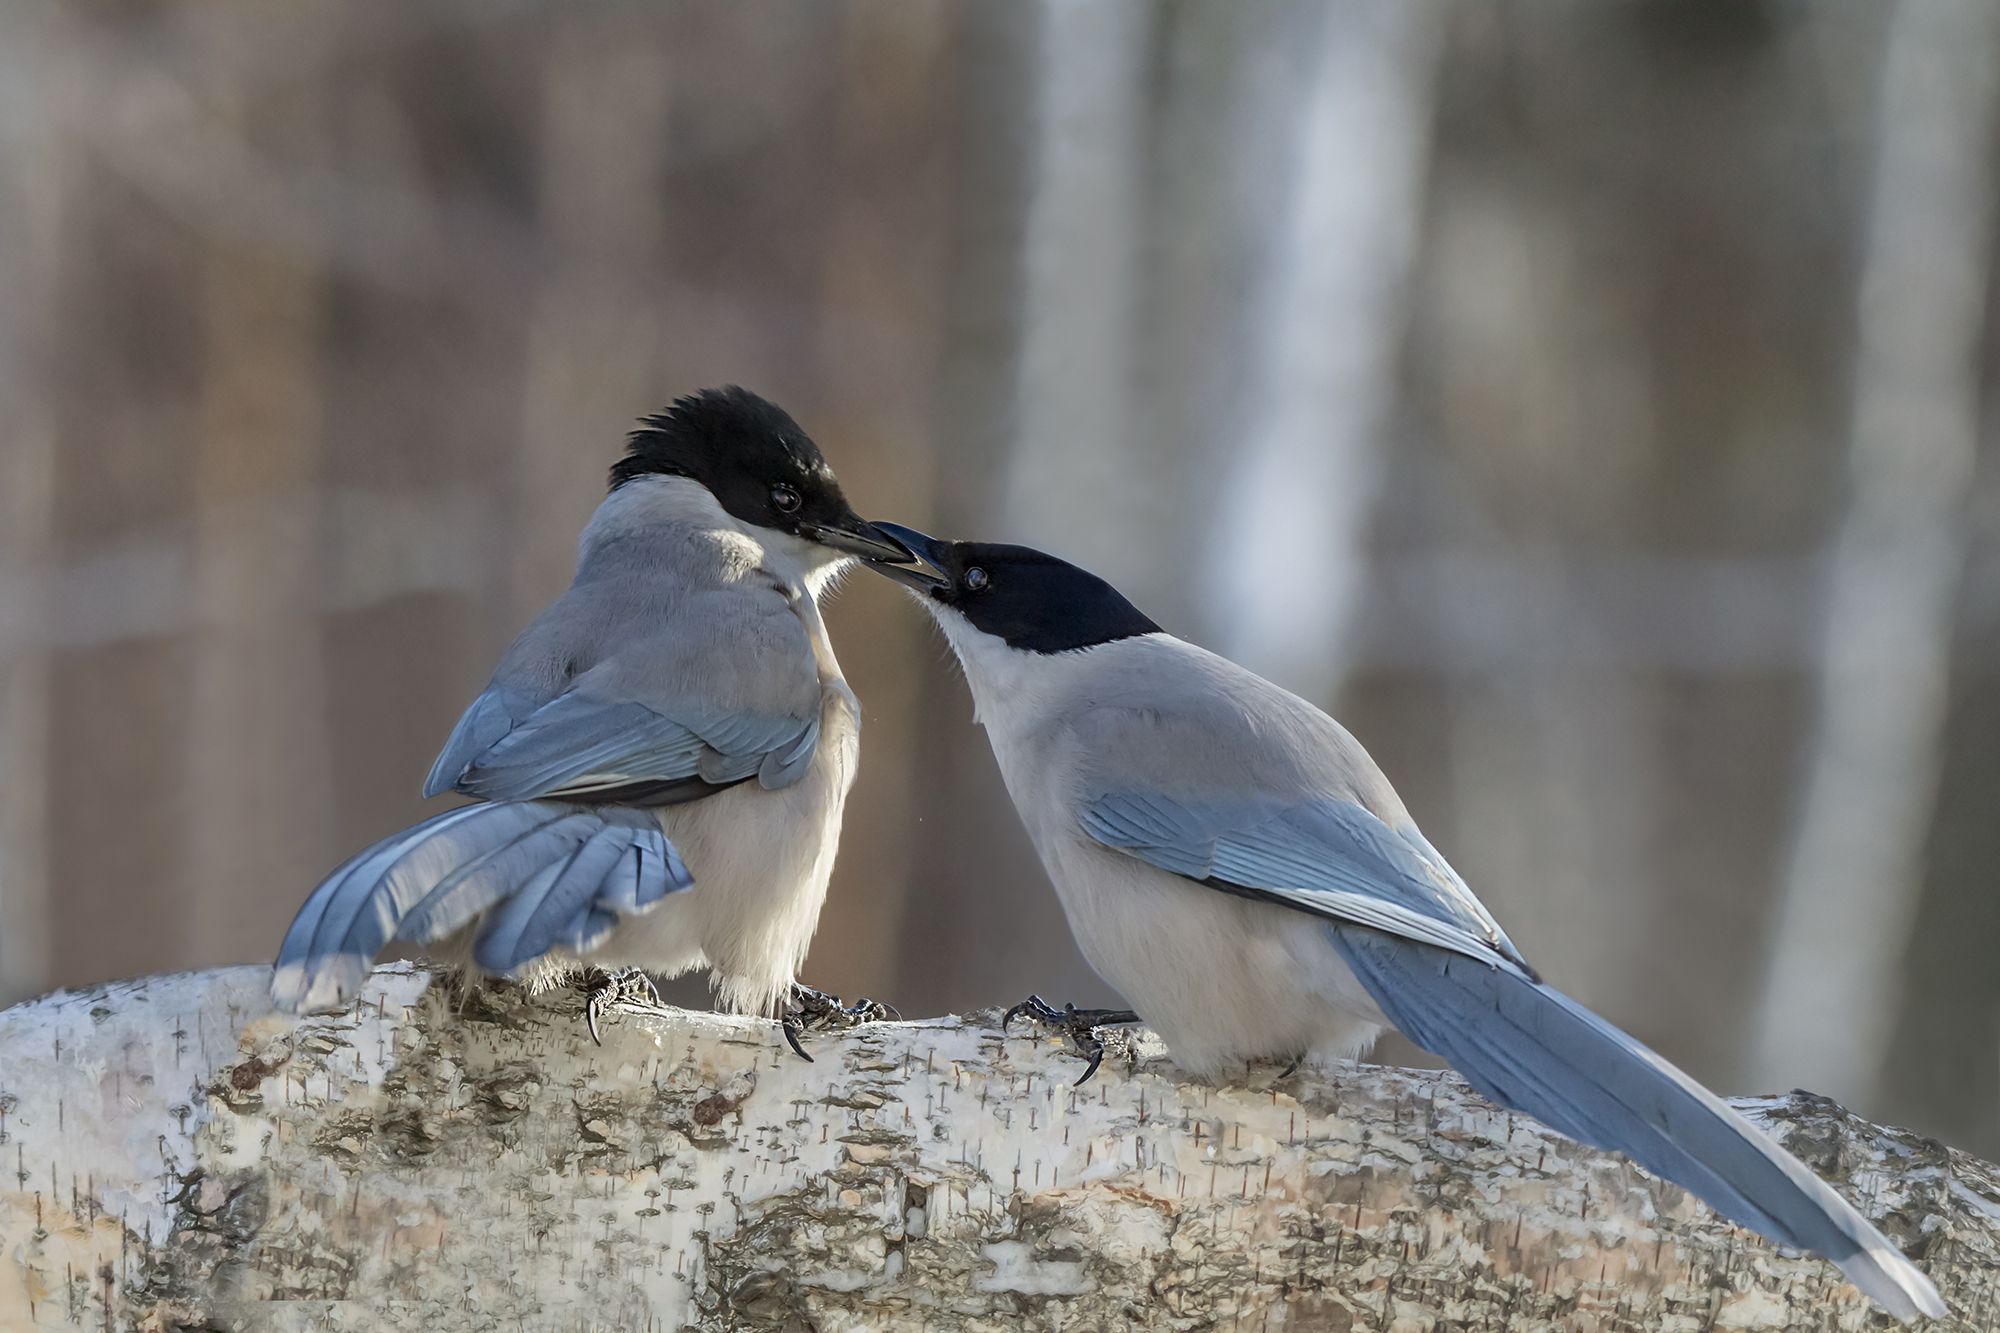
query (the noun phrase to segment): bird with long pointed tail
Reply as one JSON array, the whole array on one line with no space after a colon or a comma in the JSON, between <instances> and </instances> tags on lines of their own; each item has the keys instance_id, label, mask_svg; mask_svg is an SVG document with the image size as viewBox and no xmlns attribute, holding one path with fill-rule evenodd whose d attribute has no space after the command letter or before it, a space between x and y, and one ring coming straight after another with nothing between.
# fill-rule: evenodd
<instances>
[{"instance_id":1,"label":"bird with long pointed tail","mask_svg":"<svg viewBox=\"0 0 2000 1333\"><path fill-rule=\"evenodd\" d=\"M455 792L474 799L370 846L333 872L306 900L279 950L271 991L288 1011L336 1005L354 995L378 951L397 938L489 973L542 985L587 969L591 1035L606 1010L658 1005L651 980L706 967L721 1004L739 1012L782 1012L794 1049L801 1027L868 1016L795 982L826 894L858 751L860 715L819 614L818 599L843 565L909 556L854 512L817 446L786 413L754 394L733 387L699 392L644 420L611 470L609 491L583 532L571 586L520 634L446 742L425 784L426 797Z\"/></svg>"},{"instance_id":2,"label":"bird with long pointed tail","mask_svg":"<svg viewBox=\"0 0 2000 1333\"><path fill-rule=\"evenodd\" d=\"M1772 1240L1830 1258L1860 1290L1901 1319L1946 1312L1933 1284L1862 1215L1771 1138L1666 1060L1542 981L1493 918L1423 834L1363 746L1323 711L1239 666L1167 634L1107 583L1055 557L1024 547L939 541L904 527L877 525L918 557L910 566L872 566L912 589L952 643L1007 785L1087 960L1137 1013L1060 1013L1031 1000L1036 1016L1067 1024L1086 1051L1098 1047L1093 1024L1144 1017L1182 1067L1206 1075L1247 1059L1352 1058L1389 1025L1445 1059L1482 1093L1584 1143L1619 1152Z\"/></svg>"}]
</instances>

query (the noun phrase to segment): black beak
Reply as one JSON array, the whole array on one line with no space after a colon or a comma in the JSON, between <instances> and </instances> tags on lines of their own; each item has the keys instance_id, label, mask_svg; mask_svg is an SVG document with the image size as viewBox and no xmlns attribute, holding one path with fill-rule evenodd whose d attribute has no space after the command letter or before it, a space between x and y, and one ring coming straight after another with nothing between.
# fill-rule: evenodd
<instances>
[{"instance_id":1,"label":"black beak","mask_svg":"<svg viewBox=\"0 0 2000 1333\"><path fill-rule=\"evenodd\" d=\"M877 532L906 548L908 562L928 567L929 572L903 564L882 563L871 566L878 572L917 591L928 593L951 587L953 582L943 562L949 544L907 527L891 523L878 523L873 526Z\"/></svg>"},{"instance_id":2,"label":"black beak","mask_svg":"<svg viewBox=\"0 0 2000 1333\"><path fill-rule=\"evenodd\" d=\"M871 563L886 562L905 563L914 558L912 553L880 528L850 513L834 524L804 523L800 529L801 535L812 541L859 557Z\"/></svg>"}]
</instances>

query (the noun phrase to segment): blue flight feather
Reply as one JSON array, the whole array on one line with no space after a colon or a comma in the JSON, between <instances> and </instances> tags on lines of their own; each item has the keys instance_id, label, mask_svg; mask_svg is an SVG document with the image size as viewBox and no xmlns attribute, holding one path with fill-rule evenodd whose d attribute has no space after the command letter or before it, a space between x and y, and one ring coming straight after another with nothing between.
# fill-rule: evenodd
<instances>
[{"instance_id":1,"label":"blue flight feather","mask_svg":"<svg viewBox=\"0 0 2000 1333\"><path fill-rule=\"evenodd\" d=\"M622 807L588 807L549 801L476 804L445 812L379 842L347 861L314 890L288 931L274 966L273 1001L288 1011L324 1007L352 997L375 957L392 936L427 943L451 935L489 910L506 923L501 944L483 945L496 926L490 922L478 950L505 956L510 973L560 942L594 930L593 912L615 919L642 913L669 895L692 886L693 878L648 811Z\"/></svg>"},{"instance_id":2,"label":"blue flight feather","mask_svg":"<svg viewBox=\"0 0 2000 1333\"><path fill-rule=\"evenodd\" d=\"M426 798L435 797L453 789L466 769L478 757L515 727L535 707L526 696L515 690L494 686L485 691L468 707L438 755L427 778L423 792Z\"/></svg>"},{"instance_id":3,"label":"blue flight feather","mask_svg":"<svg viewBox=\"0 0 2000 1333\"><path fill-rule=\"evenodd\" d=\"M1288 806L1254 800L1193 806L1152 793L1121 790L1088 803L1081 823L1093 839L1177 875L1319 916L1356 977L1398 1030L1448 1061L1483 1093L1579 1141L1623 1154L1698 1196L1724 1216L1832 1260L1867 1294L1901 1318L1944 1312L1934 1287L1866 1219L1807 1168L1710 1092L1643 1045L1537 979L1457 875L1415 829L1396 830L1349 801L1319 800Z\"/></svg>"},{"instance_id":4,"label":"blue flight feather","mask_svg":"<svg viewBox=\"0 0 2000 1333\"><path fill-rule=\"evenodd\" d=\"M670 718L640 703L604 701L575 689L554 699L490 740L486 727L473 725L477 703L460 730L486 743L459 763L463 746L449 745L433 776L451 763L458 764L451 781L459 791L491 800L528 800L638 782L666 782L696 777L723 786L766 770L773 756L783 756L774 774L783 780L765 785L781 785L795 777L789 766L809 757L818 734L818 718L752 713L711 716L691 711L686 718Z\"/></svg>"},{"instance_id":5,"label":"blue flight feather","mask_svg":"<svg viewBox=\"0 0 2000 1333\"><path fill-rule=\"evenodd\" d=\"M1870 1222L1800 1162L1719 1098L1644 1045L1570 999L1499 959L1484 964L1435 946L1360 927L1333 925L1328 930L1355 974L1399 1031L1443 1058L1492 1100L1536 1117L1575 1140L1625 1155L1656 1174L1689 1190L1721 1214L1782 1244L1820 1254L1836 1263L1859 1288L1900 1318L1945 1313L1934 1288Z\"/></svg>"},{"instance_id":6,"label":"blue flight feather","mask_svg":"<svg viewBox=\"0 0 2000 1333\"><path fill-rule=\"evenodd\" d=\"M1288 806L1254 799L1194 806L1150 792L1122 790L1105 793L1085 806L1083 828L1097 841L1140 858L1174 874L1254 890L1288 907L1331 918L1372 924L1482 957L1494 952L1526 966L1497 923L1435 852L1420 837L1404 836L1355 803L1326 799Z\"/></svg>"}]
</instances>

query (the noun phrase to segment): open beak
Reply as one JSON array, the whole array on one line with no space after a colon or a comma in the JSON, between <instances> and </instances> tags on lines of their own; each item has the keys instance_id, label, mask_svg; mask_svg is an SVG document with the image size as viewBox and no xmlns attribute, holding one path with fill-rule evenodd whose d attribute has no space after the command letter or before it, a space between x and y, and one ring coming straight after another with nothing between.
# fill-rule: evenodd
<instances>
[{"instance_id":1,"label":"open beak","mask_svg":"<svg viewBox=\"0 0 2000 1333\"><path fill-rule=\"evenodd\" d=\"M801 534L812 541L855 556L872 563L885 562L906 563L914 558L913 553L878 527L850 514L833 524L802 524Z\"/></svg>"},{"instance_id":2,"label":"open beak","mask_svg":"<svg viewBox=\"0 0 2000 1333\"><path fill-rule=\"evenodd\" d=\"M952 586L952 581L942 561L949 544L910 528L891 523L880 523L872 525L877 532L900 545L907 553L904 563L878 563L872 567L878 572L917 591L928 593ZM911 568L912 564L925 568Z\"/></svg>"}]
</instances>

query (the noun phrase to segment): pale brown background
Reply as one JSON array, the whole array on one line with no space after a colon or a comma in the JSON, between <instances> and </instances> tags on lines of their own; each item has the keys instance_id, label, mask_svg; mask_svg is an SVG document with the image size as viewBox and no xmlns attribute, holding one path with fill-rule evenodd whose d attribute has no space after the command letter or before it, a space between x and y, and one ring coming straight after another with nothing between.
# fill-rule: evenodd
<instances>
[{"instance_id":1,"label":"pale brown background","mask_svg":"<svg viewBox=\"0 0 2000 1333\"><path fill-rule=\"evenodd\" d=\"M1730 1091L1805 1084L1988 1153L1999 1151L2000 499L1993 447L1994 29L1983 3L1308 4L1082 3L70 3L0 0L0 1000L98 978L266 958L320 871L426 810L416 791L434 750L510 635L566 581L574 538L633 417L699 385L738 380L784 403L820 441L864 512L953 533L1042 543L1092 564L1164 622L1333 707L1381 759L1426 827L1550 977ZM1019 997L1103 998L1070 944L939 642L888 585L857 578L830 611L839 650L867 710L863 768L810 979L926 1013Z\"/></svg>"}]
</instances>

